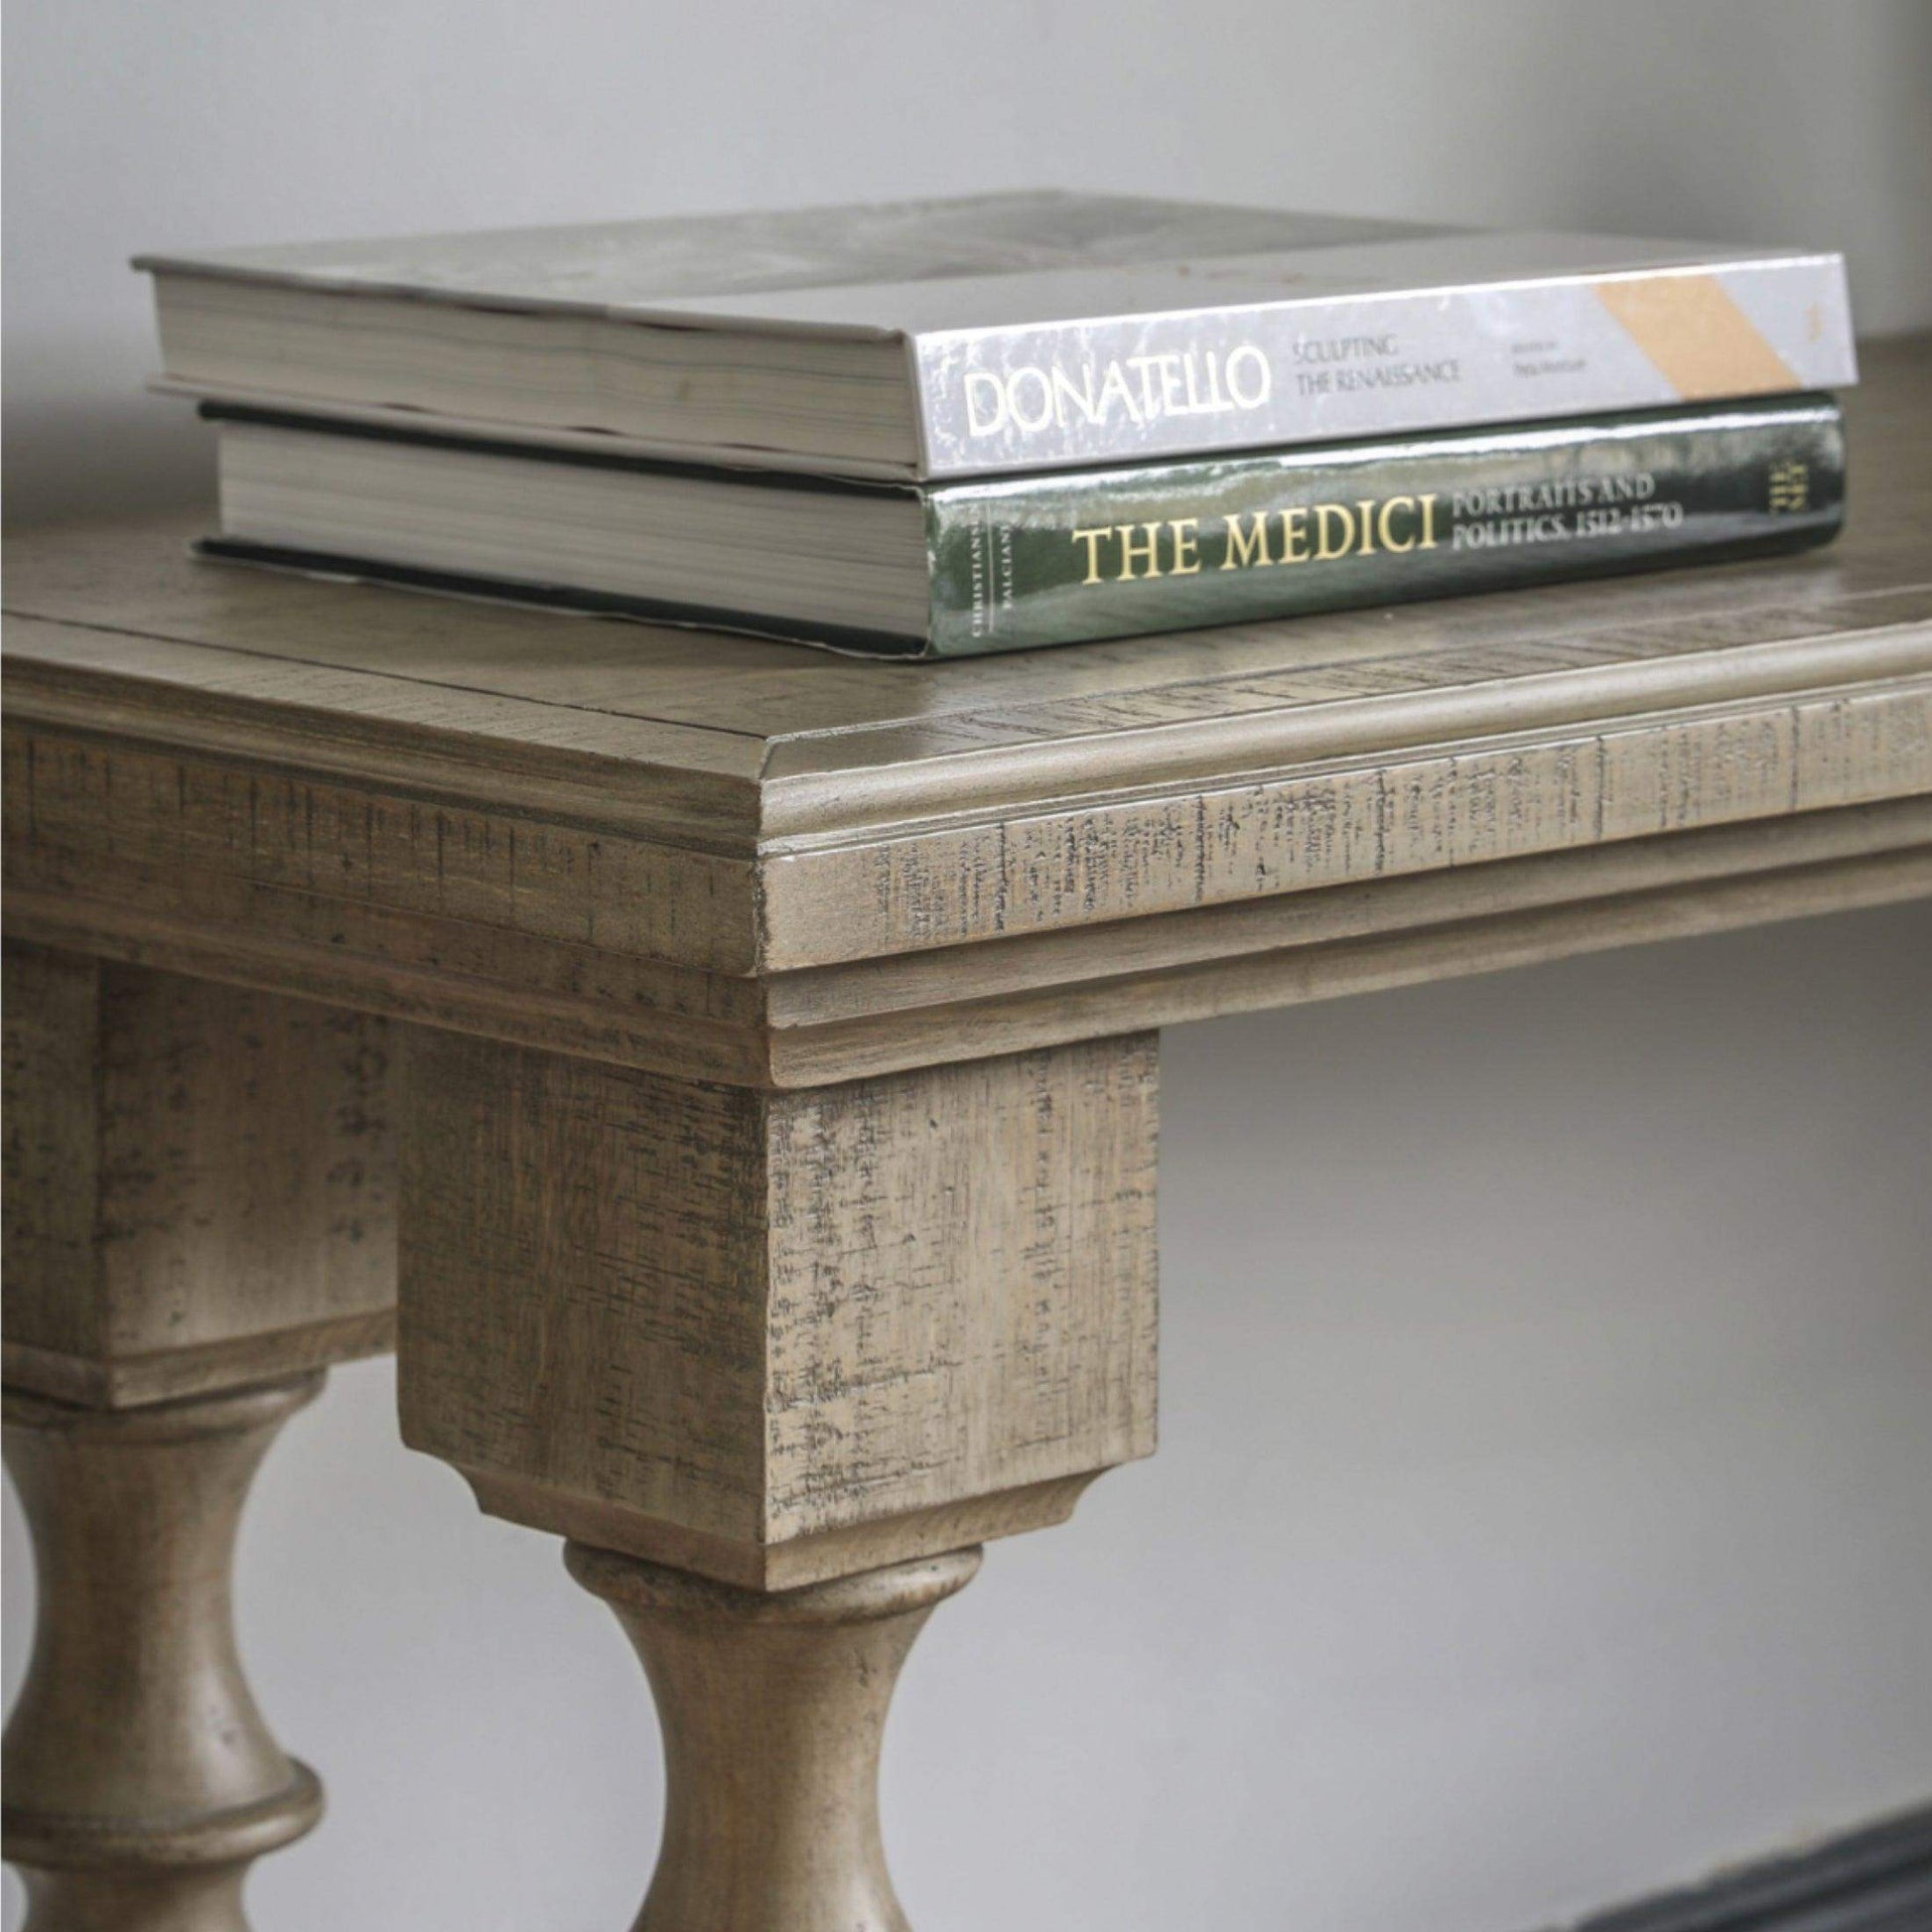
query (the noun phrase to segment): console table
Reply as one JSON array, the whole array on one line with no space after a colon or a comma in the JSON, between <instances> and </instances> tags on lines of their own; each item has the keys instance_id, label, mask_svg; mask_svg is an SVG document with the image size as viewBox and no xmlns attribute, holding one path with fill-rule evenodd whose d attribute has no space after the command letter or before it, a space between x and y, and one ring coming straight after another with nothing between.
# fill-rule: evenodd
<instances>
[{"instance_id":1,"label":"console table","mask_svg":"<svg viewBox=\"0 0 1932 1932\"><path fill-rule=\"evenodd\" d=\"M70 526L18 541L6 582L7 1446L36 1537L43 1604L32 1668L6 1739L7 1853L26 1872L35 1930L239 1928L246 1865L314 1824L321 1787L273 1738L246 1692L228 1621L227 1557L252 1468L331 1363L396 1347L403 1440L461 1470L486 1511L565 1539L570 1572L623 1620L655 1692L669 1776L662 1850L640 1923L654 1932L878 1932L900 1925L876 1825L877 1756L895 1672L933 1607L972 1579L984 1541L1063 1521L1096 1473L1155 1449L1157 1037L1163 1024L1908 897L1932 886L1932 340L1873 345L1853 407L1853 523L1836 549L1785 560L936 666L874 665L758 641L498 609L191 562L192 519Z\"/></svg>"}]
</instances>

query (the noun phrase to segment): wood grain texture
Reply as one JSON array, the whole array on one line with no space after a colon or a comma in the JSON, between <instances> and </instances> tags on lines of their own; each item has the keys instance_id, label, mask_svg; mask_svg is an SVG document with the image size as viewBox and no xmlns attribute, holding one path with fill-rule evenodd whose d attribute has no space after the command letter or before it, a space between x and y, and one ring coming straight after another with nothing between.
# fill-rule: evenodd
<instances>
[{"instance_id":1,"label":"wood grain texture","mask_svg":"<svg viewBox=\"0 0 1932 1932\"><path fill-rule=\"evenodd\" d=\"M1853 522L1841 545L1809 556L965 662L890 667L708 633L533 614L192 563L184 519L47 530L10 547L4 667L7 931L27 944L9 990L9 1378L98 1409L39 1408L37 1445L167 1416L166 1395L259 1379L379 1344L391 1293L387 1023L409 1026L395 1218L404 1436L464 1471L486 1509L576 1539L578 1573L626 1616L674 1735L672 1837L648 1924L897 1925L871 1823L871 1772L891 1675L920 1612L891 1569L1062 1518L1092 1475L1154 1447L1155 1046L1160 1024L1926 892L1932 873L1932 341L1871 348L1852 407ZM65 1879L67 1923L236 1924L235 1862L185 1880L174 1922L119 1868ZM101 1540L73 1575L123 1571L130 1485L160 1480L160 1454L41 1508L51 1536ZM273 1786L282 1760L240 1720L171 1736L189 1758L239 1736ZM117 1625L128 1645L167 1623L165 1579L147 1578ZM80 1583L47 1643L111 1627ZM250 1818L248 1781L178 1810Z\"/></svg>"},{"instance_id":2,"label":"wood grain texture","mask_svg":"<svg viewBox=\"0 0 1932 1932\"><path fill-rule=\"evenodd\" d=\"M283 1421L317 1392L321 1365L387 1348L393 1336L395 1191L386 1020L125 964L9 944L5 962L6 1450L34 1535L40 1595L33 1660L6 1736L6 1856L24 1868L33 1932L243 1932L242 1883L252 1859L309 1831L321 1814L317 1779L281 1752L250 1699L235 1652L228 1585L238 1516L253 1472Z\"/></svg>"},{"instance_id":3,"label":"wood grain texture","mask_svg":"<svg viewBox=\"0 0 1932 1932\"><path fill-rule=\"evenodd\" d=\"M1466 874L1357 887L1305 901L1259 901L1198 916L1176 915L1037 946L1026 941L917 959L940 970L933 980L857 968L785 976L773 982L772 1080L785 1088L914 1066L951 1051L1010 1052L1151 1023L1171 1025L1534 964L1591 951L1705 934L1932 895L1932 844L1865 845L1902 826L1885 815L1874 825L1830 814L1825 825L1796 823L1634 848L1600 848L1587 866L1534 859ZM853 1019L831 1017L852 995L880 1001Z\"/></svg>"},{"instance_id":4,"label":"wood grain texture","mask_svg":"<svg viewBox=\"0 0 1932 1932\"><path fill-rule=\"evenodd\" d=\"M785 770L851 767L859 733L914 733L928 749L970 751L1105 732L1149 715L1220 716L1293 702L1299 679L1342 664L1425 658L1452 646L1540 648L1630 624L1685 636L1774 608L1788 612L1927 583L1928 465L1921 430L1932 405L1932 341L1923 336L1861 345L1862 385L1845 395L1856 491L1846 539L1816 555L1305 620L1134 639L957 663L879 665L794 647L672 627L575 619L185 562L182 548L207 518L55 526L10 544L6 610L73 625L201 644L226 659L229 676L286 673L351 673L437 725L475 700L552 713L547 741L633 760L632 740L613 737L640 725L668 735L648 762L668 770L703 769L731 738L785 749ZM492 710L512 743L534 735ZM344 707L332 690L316 709L325 717ZM190 688L216 674L186 673Z\"/></svg>"},{"instance_id":5,"label":"wood grain texture","mask_svg":"<svg viewBox=\"0 0 1932 1932\"><path fill-rule=\"evenodd\" d=\"M385 1348L392 1337L394 1154L388 1097L388 1027L378 1018L113 963L10 945L6 959L6 1381L64 1400L116 1407L255 1381Z\"/></svg>"},{"instance_id":6,"label":"wood grain texture","mask_svg":"<svg viewBox=\"0 0 1932 1932\"><path fill-rule=\"evenodd\" d=\"M1800 701L1735 705L1591 729L1515 734L1297 767L1231 785L1070 804L1055 810L903 829L891 838L822 843L775 859L762 871L766 967L773 971L966 944L1028 931L1061 930L1421 873L1932 791L1932 674L1840 688ZM1932 670L1932 624L1886 636ZM1843 660L1806 675L1843 672Z\"/></svg>"},{"instance_id":7,"label":"wood grain texture","mask_svg":"<svg viewBox=\"0 0 1932 1932\"><path fill-rule=\"evenodd\" d=\"M9 1390L5 1449L34 1538L40 1601L32 1659L5 1735L5 1853L26 1877L29 1932L247 1932L240 1892L250 1863L311 1830L322 1814L321 1790L312 1772L280 1750L241 1676L232 1627L230 1581L237 1520L254 1471L282 1424L317 1392L320 1375L119 1412L74 1408Z\"/></svg>"},{"instance_id":8,"label":"wood grain texture","mask_svg":"<svg viewBox=\"0 0 1932 1932\"><path fill-rule=\"evenodd\" d=\"M576 1581L611 1604L646 1666L659 1716L668 1791L659 1860L635 1932L908 1932L887 1869L878 1811L879 1764L888 1708L901 1665L934 1606L973 1579L981 1554L973 1548L773 1594L739 1589L595 1548L571 1544L565 1562Z\"/></svg>"},{"instance_id":9,"label":"wood grain texture","mask_svg":"<svg viewBox=\"0 0 1932 1932\"><path fill-rule=\"evenodd\" d=\"M664 1719L672 1805L643 1928L900 1928L879 1849L873 1783L891 1679L928 1605L971 1573L969 1544L1061 1520L1094 1474L1154 1447L1156 1026L1932 890L1932 341L1870 348L1851 413L1854 515L1844 542L1812 556L957 663L891 667L693 631L538 615L191 563L183 519L51 530L10 546L5 646L5 848L9 964L8 1348L22 1469L50 1586L34 1682L8 1744L15 1829L45 1925L236 1929L244 1858L307 1826L315 1792L258 1725L226 1644L225 1550L242 1484L287 1389L167 1403L380 1346L397 1284L404 1436L464 1471L487 1510L574 1538L573 1572L618 1608L646 1662ZM400 1187L390 1184L389 1033L406 1035Z\"/></svg>"},{"instance_id":10,"label":"wood grain texture","mask_svg":"<svg viewBox=\"0 0 1932 1932\"><path fill-rule=\"evenodd\" d=\"M495 1513L760 1587L799 1584L1062 1518L1092 1473L1153 1449L1155 1352L1155 1048L1148 1036L1108 1040L783 1095L692 1083L461 1037L423 1034L410 1042L401 1227L401 1412L405 1441L460 1467Z\"/></svg>"},{"instance_id":11,"label":"wood grain texture","mask_svg":"<svg viewBox=\"0 0 1932 1932\"><path fill-rule=\"evenodd\" d=\"M1132 969L1142 936L1193 916L1195 936L1241 929L1199 916L1553 862L1539 903L1575 909L1541 921L1541 945L1573 949L1641 933L1643 920L1601 915L1595 857L1932 794L1932 461L1911 428L1932 408L1932 343L1870 345L1866 384L1850 398L1856 508L1842 544L1811 556L949 664L881 667L755 640L518 612L193 564L183 522L50 530L15 546L8 586L8 922L22 936L689 1078L781 1089L1052 1039L1154 1025L1200 1008L1213 967L1197 957L1185 999ZM1084 979L998 1036L986 1033L972 954L1081 934ZM849 1000L895 987L921 954L938 960L915 1028L889 1007L801 1035L789 977L877 965L841 980ZM1913 868L1859 853L1754 896L1770 916L1918 888ZM1227 998L1311 997L1352 977L1259 974L1251 951L1222 959ZM1525 957L1518 933L1442 948L1418 929L1408 953L1462 971ZM1654 929L1685 929L1690 888L1677 882ZM1712 917L1734 917L1742 900L1713 881Z\"/></svg>"}]
</instances>

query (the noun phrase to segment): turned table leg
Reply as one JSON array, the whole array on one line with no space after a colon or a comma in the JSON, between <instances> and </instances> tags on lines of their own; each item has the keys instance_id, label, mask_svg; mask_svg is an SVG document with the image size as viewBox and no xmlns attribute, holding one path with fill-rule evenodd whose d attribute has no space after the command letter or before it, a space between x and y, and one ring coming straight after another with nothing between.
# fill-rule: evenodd
<instances>
[{"instance_id":1,"label":"turned table leg","mask_svg":"<svg viewBox=\"0 0 1932 1932\"><path fill-rule=\"evenodd\" d=\"M256 1711L235 1652L229 1581L238 1522L252 1476L285 1420L318 1393L326 1364L382 1349L393 1335L393 1156L388 1119L386 1030L380 1021L130 967L10 946L5 963L6 1453L33 1533L40 1596L31 1669L5 1733L5 1855L24 1871L32 1932L245 1932L240 1890L250 1862L310 1830L323 1806L315 1775L283 1753Z\"/></svg>"},{"instance_id":2,"label":"turned table leg","mask_svg":"<svg viewBox=\"0 0 1932 1932\"><path fill-rule=\"evenodd\" d=\"M887 1869L878 1814L879 1760L888 1709L901 1664L933 1607L969 1582L980 1566L978 1550L950 1553L791 1590L759 1593L573 1542L565 1553L572 1577L611 1604L639 1652L654 1694L664 1747L667 1793L662 1849L636 1932L743 1932L765 1926L791 1932L905 1932Z\"/></svg>"},{"instance_id":3,"label":"turned table leg","mask_svg":"<svg viewBox=\"0 0 1932 1932\"><path fill-rule=\"evenodd\" d=\"M24 1869L32 1932L225 1932L243 1927L240 1888L249 1862L310 1830L323 1805L315 1775L281 1751L256 1710L236 1657L230 1605L231 1563L240 1510L257 1466L283 1422L317 1393L323 1377L314 1373L262 1387L121 1411L93 1411L8 1393L5 1451L33 1532L41 1599L33 1661L4 1738L6 1856Z\"/></svg>"},{"instance_id":4,"label":"turned table leg","mask_svg":"<svg viewBox=\"0 0 1932 1932\"><path fill-rule=\"evenodd\" d=\"M1151 1037L1112 1039L789 1093L705 1085L472 1038L416 1034L402 1090L398 1341L403 1437L461 1469L487 1511L568 1537L570 1573L613 1606L640 1652L657 1704L669 1785L662 1850L637 1932L904 1932L879 1837L879 1746L895 1677L926 1615L975 1573L983 1540L1063 1521L1096 1472L1153 1449L1155 1051Z\"/></svg>"}]
</instances>

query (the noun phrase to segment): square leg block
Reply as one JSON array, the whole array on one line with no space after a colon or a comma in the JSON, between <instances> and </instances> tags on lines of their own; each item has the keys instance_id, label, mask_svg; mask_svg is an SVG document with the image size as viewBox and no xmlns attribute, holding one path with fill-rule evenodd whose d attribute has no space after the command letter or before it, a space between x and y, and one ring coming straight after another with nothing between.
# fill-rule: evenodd
<instances>
[{"instance_id":1,"label":"square leg block","mask_svg":"<svg viewBox=\"0 0 1932 1932\"><path fill-rule=\"evenodd\" d=\"M786 1588L1060 1520L1092 1475L1155 1447L1157 1041L1141 1035L785 1094L704 1085L466 1037L413 1035L404 1085L399 1349L404 1440L458 1466L492 1513L755 1588Z\"/></svg>"}]
</instances>

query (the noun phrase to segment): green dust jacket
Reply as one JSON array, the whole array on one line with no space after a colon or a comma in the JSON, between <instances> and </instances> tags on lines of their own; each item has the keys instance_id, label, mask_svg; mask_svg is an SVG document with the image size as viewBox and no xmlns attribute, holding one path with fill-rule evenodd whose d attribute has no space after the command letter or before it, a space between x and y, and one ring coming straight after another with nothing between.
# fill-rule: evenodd
<instances>
[{"instance_id":1,"label":"green dust jacket","mask_svg":"<svg viewBox=\"0 0 1932 1932\"><path fill-rule=\"evenodd\" d=\"M596 584L486 576L440 566L426 557L328 554L230 534L202 541L200 554L308 572L808 642L883 658L944 658L1246 622L1804 548L1828 541L1841 527L1846 496L1842 412L1830 396L1816 393L1177 461L923 485L763 474L758 494L897 497L923 520L925 623L916 633L839 627L767 608L736 607L728 570L704 602L671 601ZM281 415L206 404L208 417L480 454L483 475L515 499L517 460L681 478L697 492L743 484L743 473Z\"/></svg>"},{"instance_id":2,"label":"green dust jacket","mask_svg":"<svg viewBox=\"0 0 1932 1932\"><path fill-rule=\"evenodd\" d=\"M1073 474L1052 474L925 489L932 595L929 633L910 654L951 656L1256 621L1797 548L1829 541L1844 519L1845 456L1841 411L1828 395L1812 394L1753 403L1671 410Z\"/></svg>"}]
</instances>

